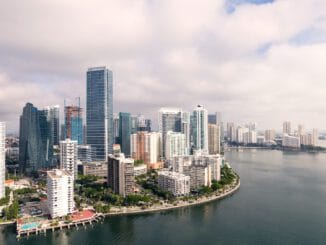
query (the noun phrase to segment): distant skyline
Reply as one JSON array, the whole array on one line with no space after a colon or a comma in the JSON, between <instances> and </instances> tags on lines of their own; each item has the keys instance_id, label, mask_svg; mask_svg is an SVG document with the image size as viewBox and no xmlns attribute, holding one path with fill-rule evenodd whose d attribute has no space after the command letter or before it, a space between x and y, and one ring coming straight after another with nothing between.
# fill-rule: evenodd
<instances>
[{"instance_id":1,"label":"distant skyline","mask_svg":"<svg viewBox=\"0 0 326 245\"><path fill-rule=\"evenodd\" d=\"M301 122L308 131L314 127L322 131L326 130L326 103L325 99L326 83L326 2L321 0L299 0L295 1L269 0L224 0L182 1L168 0L112 1L96 0L87 2L61 0L46 2L40 0L20 1L16 0L6 1L0 0L0 121L7 122L7 132L19 132L19 117L25 104L30 102L40 109L50 105L59 104L62 116L64 99L72 100L80 95L82 108L86 109L86 72L89 67L106 66L113 71L114 112L140 113L157 121L159 107L179 107L191 112L197 104L203 104L210 114L220 110L224 121L245 122L256 121L259 129L270 128L281 130L283 121L290 120L295 128Z\"/></svg>"}]
</instances>

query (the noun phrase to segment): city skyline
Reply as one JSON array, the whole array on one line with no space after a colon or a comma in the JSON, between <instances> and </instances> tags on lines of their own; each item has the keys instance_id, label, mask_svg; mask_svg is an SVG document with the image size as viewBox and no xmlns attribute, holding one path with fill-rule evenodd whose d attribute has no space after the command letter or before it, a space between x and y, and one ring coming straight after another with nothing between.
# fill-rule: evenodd
<instances>
[{"instance_id":1,"label":"city skyline","mask_svg":"<svg viewBox=\"0 0 326 245\"><path fill-rule=\"evenodd\" d=\"M124 111L134 114L141 113L154 119L159 107L180 107L190 112L194 104L203 104L210 112L221 111L223 115L223 121L257 121L260 128L270 128L281 129L281 121L288 120L304 124L308 128L316 127L322 131L326 129L326 110L323 104L323 91L326 74L324 67L325 59L322 53L326 51L323 2L302 0L298 1L246 0L227 0L223 1L178 2L130 1L109 2L95 1L90 4L84 3L78 8L73 8L75 1L44 4L38 1L24 3L12 1L0 10L0 29L3 36L0 43L0 85L2 89L0 99L2 120L7 122L7 132L18 132L19 117L21 109L26 102L31 102L41 108L51 105L60 104L61 109L65 98L81 97L81 107L86 108L85 69L99 65L105 65L115 73L114 93L119 96L114 97L115 112ZM182 10L187 2L187 12ZM17 29L18 24L20 32L11 31ZM49 17L43 22L45 14ZM96 10L96 15L89 15ZM192 22L187 21L192 15Z\"/></svg>"}]
</instances>

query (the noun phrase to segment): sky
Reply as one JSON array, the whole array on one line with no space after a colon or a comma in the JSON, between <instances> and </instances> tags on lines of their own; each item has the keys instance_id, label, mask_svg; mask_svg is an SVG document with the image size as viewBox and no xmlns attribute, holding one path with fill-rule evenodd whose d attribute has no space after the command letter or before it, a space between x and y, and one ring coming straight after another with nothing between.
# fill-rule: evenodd
<instances>
[{"instance_id":1,"label":"sky","mask_svg":"<svg viewBox=\"0 0 326 245\"><path fill-rule=\"evenodd\" d=\"M19 117L26 102L30 102L40 109L48 105L63 105L64 99L71 100L79 96L85 105L86 68L105 65L114 73L114 110L142 114L156 120L158 108L172 106L191 111L198 104L203 104L210 112L221 111L224 121L233 121L241 123L256 121L260 129L269 128L281 129L282 121L289 120L295 124L302 123L308 128L326 129L326 0L203 0L199 1L183 0L122 0L118 1L100 0L85 1L69 0L46 1L42 0L0 0L0 121L7 121L8 132L19 132Z\"/></svg>"}]
</instances>

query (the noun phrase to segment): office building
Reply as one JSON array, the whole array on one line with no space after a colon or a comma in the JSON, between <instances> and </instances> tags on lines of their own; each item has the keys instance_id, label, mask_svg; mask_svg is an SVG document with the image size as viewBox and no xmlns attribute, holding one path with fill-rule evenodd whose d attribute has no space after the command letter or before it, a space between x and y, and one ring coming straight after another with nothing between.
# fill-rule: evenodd
<instances>
[{"instance_id":1,"label":"office building","mask_svg":"<svg viewBox=\"0 0 326 245\"><path fill-rule=\"evenodd\" d=\"M119 144L119 115L115 114L114 115L113 123L114 125L114 144Z\"/></svg>"},{"instance_id":2,"label":"office building","mask_svg":"<svg viewBox=\"0 0 326 245\"><path fill-rule=\"evenodd\" d=\"M112 72L105 67L97 67L95 68L89 68L87 72L87 79L86 124L87 144L90 145L94 153L94 160L99 161L106 161L109 154L113 152L113 143L114 139L113 130L113 77Z\"/></svg>"},{"instance_id":3,"label":"office building","mask_svg":"<svg viewBox=\"0 0 326 245\"><path fill-rule=\"evenodd\" d=\"M185 136L183 133L177 132L168 131L166 135L166 143L165 141L166 148L166 159L170 159L175 156L181 156L186 155Z\"/></svg>"},{"instance_id":4,"label":"office building","mask_svg":"<svg viewBox=\"0 0 326 245\"><path fill-rule=\"evenodd\" d=\"M179 108L161 108L159 111L159 131L161 134L161 156L165 158L166 156L165 152L166 146L165 144L166 140L166 135L168 131L177 132L181 132L182 128L182 110Z\"/></svg>"},{"instance_id":5,"label":"office building","mask_svg":"<svg viewBox=\"0 0 326 245\"><path fill-rule=\"evenodd\" d=\"M108 187L112 189L114 193L124 196L134 193L134 160L130 158L125 158L124 154L122 152L119 156L109 155L108 160Z\"/></svg>"},{"instance_id":6,"label":"office building","mask_svg":"<svg viewBox=\"0 0 326 245\"><path fill-rule=\"evenodd\" d=\"M131 126L131 117L130 113L126 113L120 112L119 115L119 143L121 148L121 152L125 154L125 156L129 157L130 155L130 144Z\"/></svg>"},{"instance_id":7,"label":"office building","mask_svg":"<svg viewBox=\"0 0 326 245\"><path fill-rule=\"evenodd\" d=\"M181 173L168 171L159 171L158 174L158 185L161 190L170 192L175 196L181 196L188 195L190 192L190 177L185 175Z\"/></svg>"},{"instance_id":8,"label":"office building","mask_svg":"<svg viewBox=\"0 0 326 245\"><path fill-rule=\"evenodd\" d=\"M63 169L69 171L76 180L77 178L78 173L77 169L78 151L77 145L77 141L69 140L71 139L67 139L64 141L60 141L60 165L61 169Z\"/></svg>"},{"instance_id":9,"label":"office building","mask_svg":"<svg viewBox=\"0 0 326 245\"><path fill-rule=\"evenodd\" d=\"M82 162L83 163L89 163L93 161L92 154L92 150L90 145L79 145L77 146L78 154L78 160Z\"/></svg>"},{"instance_id":10,"label":"office building","mask_svg":"<svg viewBox=\"0 0 326 245\"><path fill-rule=\"evenodd\" d=\"M79 145L83 144L84 140L83 139L83 123L82 114L83 110L80 106L76 106L73 105L69 106L65 106L64 116L65 120L64 135L64 139L68 138L72 140L77 141Z\"/></svg>"},{"instance_id":11,"label":"office building","mask_svg":"<svg viewBox=\"0 0 326 245\"><path fill-rule=\"evenodd\" d=\"M55 169L47 172L47 192L48 208L52 219L53 218L62 217L67 215L73 213L74 207L74 200L73 179L73 175L68 171L60 169Z\"/></svg>"},{"instance_id":12,"label":"office building","mask_svg":"<svg viewBox=\"0 0 326 245\"><path fill-rule=\"evenodd\" d=\"M5 146L6 130L6 126L4 122L0 122L0 199L4 197L5 197Z\"/></svg>"},{"instance_id":13,"label":"office building","mask_svg":"<svg viewBox=\"0 0 326 245\"><path fill-rule=\"evenodd\" d=\"M59 145L59 141L60 133L59 134L60 124L59 118L60 112L59 105L54 105L56 106L48 106L45 110L47 118L48 121L50 125L49 124L50 130L50 134L52 138L53 145Z\"/></svg>"},{"instance_id":14,"label":"office building","mask_svg":"<svg viewBox=\"0 0 326 245\"><path fill-rule=\"evenodd\" d=\"M30 103L27 103L25 107L23 108L23 112L20 118L19 145L19 164L20 172L24 173L29 174L34 171L37 171L42 168L48 168L53 164L52 160L53 156L53 143L51 133L51 129L50 124L47 119L47 113L43 110L39 110Z\"/></svg>"},{"instance_id":15,"label":"office building","mask_svg":"<svg viewBox=\"0 0 326 245\"><path fill-rule=\"evenodd\" d=\"M208 142L209 154L220 154L221 149L220 134L220 128L218 124L208 124Z\"/></svg>"}]
</instances>

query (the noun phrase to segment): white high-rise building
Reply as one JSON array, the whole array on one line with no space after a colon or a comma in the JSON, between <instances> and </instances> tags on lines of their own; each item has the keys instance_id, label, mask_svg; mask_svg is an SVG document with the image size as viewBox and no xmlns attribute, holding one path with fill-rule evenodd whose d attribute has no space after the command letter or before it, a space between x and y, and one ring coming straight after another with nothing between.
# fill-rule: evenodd
<instances>
[{"instance_id":1,"label":"white high-rise building","mask_svg":"<svg viewBox=\"0 0 326 245\"><path fill-rule=\"evenodd\" d=\"M192 133L194 150L201 150L207 153L208 153L208 113L206 109L201 105L199 105L194 109L193 113L192 122Z\"/></svg>"},{"instance_id":2,"label":"white high-rise building","mask_svg":"<svg viewBox=\"0 0 326 245\"><path fill-rule=\"evenodd\" d=\"M60 165L61 169L64 169L72 173L74 179L77 179L77 172L78 150L77 145L78 147L78 143L79 142L68 139L64 140L66 141L60 141Z\"/></svg>"},{"instance_id":3,"label":"white high-rise building","mask_svg":"<svg viewBox=\"0 0 326 245\"><path fill-rule=\"evenodd\" d=\"M311 141L312 145L313 146L318 146L318 142L319 138L318 130L314 128L312 132L312 143Z\"/></svg>"},{"instance_id":4,"label":"white high-rise building","mask_svg":"<svg viewBox=\"0 0 326 245\"><path fill-rule=\"evenodd\" d=\"M167 171L159 171L158 174L158 184L161 190L172 192L171 193L175 196L179 196L186 195L190 193L190 177L183 174L177 172Z\"/></svg>"},{"instance_id":5,"label":"white high-rise building","mask_svg":"<svg viewBox=\"0 0 326 245\"><path fill-rule=\"evenodd\" d=\"M47 172L47 190L48 206L50 214L52 218L62 217L73 212L74 208L74 200L73 179L73 175L68 171L60 169L55 169Z\"/></svg>"},{"instance_id":6,"label":"white high-rise building","mask_svg":"<svg viewBox=\"0 0 326 245\"><path fill-rule=\"evenodd\" d=\"M190 132L190 113L188 112L183 112L182 115L182 120L181 131L185 136L185 144L186 154L189 154L190 152L190 143L191 139Z\"/></svg>"},{"instance_id":7,"label":"white high-rise building","mask_svg":"<svg viewBox=\"0 0 326 245\"><path fill-rule=\"evenodd\" d=\"M300 148L301 144L300 141L300 137L292 136L291 136L287 134L283 134L282 145L283 147L287 148L291 148L296 149Z\"/></svg>"},{"instance_id":8,"label":"white high-rise building","mask_svg":"<svg viewBox=\"0 0 326 245\"><path fill-rule=\"evenodd\" d=\"M166 135L166 143L165 141L166 147L166 159L170 159L175 156L181 156L186 155L185 139L185 135L182 133L175 132L169 131Z\"/></svg>"},{"instance_id":9,"label":"white high-rise building","mask_svg":"<svg viewBox=\"0 0 326 245\"><path fill-rule=\"evenodd\" d=\"M5 128L5 124L4 122L0 122L0 198L1 198L5 197L5 136L6 132Z\"/></svg>"},{"instance_id":10,"label":"white high-rise building","mask_svg":"<svg viewBox=\"0 0 326 245\"><path fill-rule=\"evenodd\" d=\"M265 131L265 135L264 133L265 139L266 142L270 142L275 140L275 130L273 129L268 129L266 130Z\"/></svg>"}]
</instances>

